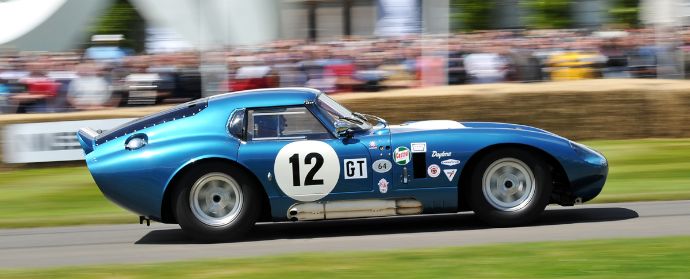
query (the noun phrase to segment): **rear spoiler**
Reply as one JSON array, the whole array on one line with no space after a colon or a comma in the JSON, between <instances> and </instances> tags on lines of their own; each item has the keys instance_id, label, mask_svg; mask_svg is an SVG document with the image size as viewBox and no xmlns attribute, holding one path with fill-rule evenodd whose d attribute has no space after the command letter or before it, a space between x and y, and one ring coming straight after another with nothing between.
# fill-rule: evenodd
<instances>
[{"instance_id":1,"label":"rear spoiler","mask_svg":"<svg viewBox=\"0 0 690 279\"><path fill-rule=\"evenodd\" d=\"M88 154L94 150L95 139L99 134L99 133L89 128L81 128L77 133L77 137L83 150L85 154Z\"/></svg>"}]
</instances>

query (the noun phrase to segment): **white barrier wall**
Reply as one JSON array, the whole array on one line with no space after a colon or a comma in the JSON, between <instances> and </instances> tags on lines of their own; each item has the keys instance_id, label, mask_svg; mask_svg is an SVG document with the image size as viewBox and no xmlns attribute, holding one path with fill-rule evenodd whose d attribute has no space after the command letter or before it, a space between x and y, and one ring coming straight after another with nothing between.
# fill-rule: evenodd
<instances>
[{"instance_id":1,"label":"white barrier wall","mask_svg":"<svg viewBox=\"0 0 690 279\"><path fill-rule=\"evenodd\" d=\"M4 127L2 142L3 148L3 161L6 163L24 163L65 161L84 160L84 155L79 142L76 137L76 133L80 128L87 127L97 130L109 130L136 118L121 118L115 119L51 122L37 123L15 124L8 125Z\"/></svg>"}]
</instances>

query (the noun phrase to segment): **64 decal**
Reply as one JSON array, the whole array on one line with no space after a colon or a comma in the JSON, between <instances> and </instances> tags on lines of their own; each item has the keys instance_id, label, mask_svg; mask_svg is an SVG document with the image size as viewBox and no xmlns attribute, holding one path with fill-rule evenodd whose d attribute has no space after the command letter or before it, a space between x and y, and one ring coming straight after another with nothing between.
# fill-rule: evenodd
<instances>
[{"instance_id":1,"label":"64 decal","mask_svg":"<svg viewBox=\"0 0 690 279\"><path fill-rule=\"evenodd\" d=\"M372 168L375 172L380 173L385 173L391 170L392 166L392 164L389 160L383 159L378 159L380 160L376 160L372 165Z\"/></svg>"}]
</instances>

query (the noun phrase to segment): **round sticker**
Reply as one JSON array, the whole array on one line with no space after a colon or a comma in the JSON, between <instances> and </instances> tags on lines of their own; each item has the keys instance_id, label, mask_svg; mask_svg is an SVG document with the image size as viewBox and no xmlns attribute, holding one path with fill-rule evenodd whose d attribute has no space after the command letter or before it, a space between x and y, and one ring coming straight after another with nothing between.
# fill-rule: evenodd
<instances>
[{"instance_id":1,"label":"round sticker","mask_svg":"<svg viewBox=\"0 0 690 279\"><path fill-rule=\"evenodd\" d=\"M431 165L430 164L427 170L428 176L434 178L439 176L440 174L440 168L438 165L434 164Z\"/></svg>"},{"instance_id":2,"label":"round sticker","mask_svg":"<svg viewBox=\"0 0 690 279\"><path fill-rule=\"evenodd\" d=\"M375 172L380 173L385 173L391 170L392 166L392 164L389 160L383 159L378 159L380 160L376 160L372 165L372 168Z\"/></svg>"},{"instance_id":3,"label":"round sticker","mask_svg":"<svg viewBox=\"0 0 690 279\"><path fill-rule=\"evenodd\" d=\"M335 187L338 181L340 174L340 166L339 159L334 149L329 145L323 142L317 141L298 141L287 144L279 151L274 162L274 169L275 179L279 187L285 194L293 199L300 201L316 201L328 195Z\"/></svg>"},{"instance_id":4,"label":"round sticker","mask_svg":"<svg viewBox=\"0 0 690 279\"><path fill-rule=\"evenodd\" d=\"M401 147L397 147L394 151L394 159L396 164L401 165L405 165L409 163L410 161L410 152L408 148L403 146L399 146Z\"/></svg>"}]
</instances>

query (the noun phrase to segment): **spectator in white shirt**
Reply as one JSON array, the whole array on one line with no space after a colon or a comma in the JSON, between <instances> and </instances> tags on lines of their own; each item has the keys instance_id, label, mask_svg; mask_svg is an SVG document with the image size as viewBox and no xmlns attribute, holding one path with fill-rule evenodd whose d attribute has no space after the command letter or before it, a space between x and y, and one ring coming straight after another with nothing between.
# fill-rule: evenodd
<instances>
[{"instance_id":1,"label":"spectator in white shirt","mask_svg":"<svg viewBox=\"0 0 690 279\"><path fill-rule=\"evenodd\" d=\"M88 110L101 109L107 107L111 107L118 102L113 99L109 84L104 77L100 74L100 70L97 65L91 64L80 64L77 68L78 77L72 80L68 88L67 99L69 104L77 110Z\"/></svg>"}]
</instances>

